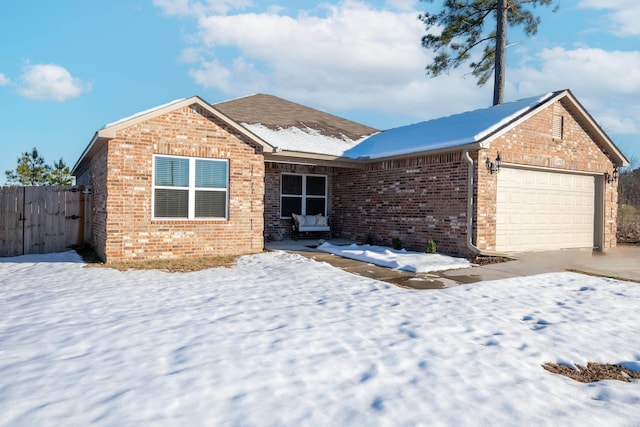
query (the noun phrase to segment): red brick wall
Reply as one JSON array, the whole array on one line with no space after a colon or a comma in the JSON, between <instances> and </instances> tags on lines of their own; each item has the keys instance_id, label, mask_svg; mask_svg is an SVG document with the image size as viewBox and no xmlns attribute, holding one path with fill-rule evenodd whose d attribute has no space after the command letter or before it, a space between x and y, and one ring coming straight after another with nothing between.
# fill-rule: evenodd
<instances>
[{"instance_id":1,"label":"red brick wall","mask_svg":"<svg viewBox=\"0 0 640 427\"><path fill-rule=\"evenodd\" d=\"M390 245L392 238L397 236L402 239L405 249L423 251L429 238L437 241L439 251L454 254L465 254L468 164L459 152L371 163L363 170L336 169L334 176L332 211L334 231L340 235L364 242L369 238L376 244Z\"/></svg>"},{"instance_id":2,"label":"red brick wall","mask_svg":"<svg viewBox=\"0 0 640 427\"><path fill-rule=\"evenodd\" d=\"M105 260L189 257L257 252L262 249L264 240L278 233L291 237L291 220L280 219L280 177L283 172L326 175L328 179L328 203L333 234L365 242L369 236L376 243L388 245L393 237L400 237L408 250L423 250L427 239L435 239L441 252L466 255L467 163L460 152L368 163L364 170L270 163L265 164L261 152L202 109L187 107L120 131L92 160L77 178L78 184L92 184L94 189L93 225L92 244ZM478 166L475 173L474 240L480 248L495 249L495 216L497 176L488 174L483 164L488 155L492 160L499 150L504 162L569 170L589 171L599 174L612 171L612 163L561 102L557 102L491 143L490 149L470 153ZM185 221L151 220L152 154L161 154L226 159L230 159L229 219L222 221ZM605 185L605 248L615 246L617 203L617 187L616 183ZM552 118L554 113L564 116L564 136L562 140L552 139Z\"/></svg>"},{"instance_id":3,"label":"red brick wall","mask_svg":"<svg viewBox=\"0 0 640 427\"><path fill-rule=\"evenodd\" d=\"M318 166L299 165L278 163L267 163L265 167L265 189L264 220L265 227L264 234L265 240L273 239L278 233L285 238L292 238L292 219L280 219L280 199L281 173L307 174L326 175L327 179L328 192L327 197L327 204L329 211L332 205L332 182L333 168ZM330 211L328 213L333 224L334 220Z\"/></svg>"},{"instance_id":4,"label":"red brick wall","mask_svg":"<svg viewBox=\"0 0 640 427\"><path fill-rule=\"evenodd\" d=\"M580 125L571 111L566 108L562 101L558 101L492 142L490 148L479 152L479 167L476 174L478 196L477 211L477 246L484 249L495 249L497 175L488 174L484 163L488 156L492 161L500 151L503 162L563 170L586 171L601 176L606 172L612 173L614 165L585 129ZM604 249L616 246L617 193L617 183L605 184L605 234ZM564 131L562 140L552 137L553 115L562 115Z\"/></svg>"},{"instance_id":5,"label":"red brick wall","mask_svg":"<svg viewBox=\"0 0 640 427\"><path fill-rule=\"evenodd\" d=\"M114 139L108 141L108 176L104 185L104 175L93 174L95 190L106 188L106 232L103 258L108 262L127 259L181 258L238 254L260 252L263 247L264 160L259 148L252 146L202 108L194 104L119 131ZM152 154L161 154L229 160L229 220L152 220ZM98 169L106 162L102 156L93 159L92 170ZM102 237L96 236L97 246L101 246ZM94 201L102 196L95 194Z\"/></svg>"},{"instance_id":6,"label":"red brick wall","mask_svg":"<svg viewBox=\"0 0 640 427\"><path fill-rule=\"evenodd\" d=\"M92 185L92 192L91 233L90 241L86 242L91 245L96 252L103 260L106 259L106 243L107 195L106 185L107 179L107 146L103 145L95 155L91 163L75 178L78 185Z\"/></svg>"}]
</instances>

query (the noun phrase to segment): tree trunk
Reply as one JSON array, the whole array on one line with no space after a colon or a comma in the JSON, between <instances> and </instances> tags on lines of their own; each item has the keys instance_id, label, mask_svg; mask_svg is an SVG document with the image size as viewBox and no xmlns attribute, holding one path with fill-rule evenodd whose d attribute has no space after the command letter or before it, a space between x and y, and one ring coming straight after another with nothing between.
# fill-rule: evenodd
<instances>
[{"instance_id":1,"label":"tree trunk","mask_svg":"<svg viewBox=\"0 0 640 427\"><path fill-rule=\"evenodd\" d=\"M507 0L497 0L496 21L497 21L496 34L495 60L494 73L494 88L493 105L497 105L504 102L505 62L506 46L507 8L506 6Z\"/></svg>"}]
</instances>

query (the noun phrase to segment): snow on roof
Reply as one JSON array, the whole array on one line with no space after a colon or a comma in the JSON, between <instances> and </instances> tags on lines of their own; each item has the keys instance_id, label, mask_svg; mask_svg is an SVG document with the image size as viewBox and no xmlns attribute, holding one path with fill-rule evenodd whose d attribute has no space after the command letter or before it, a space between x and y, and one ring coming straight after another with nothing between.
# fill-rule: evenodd
<instances>
[{"instance_id":1,"label":"snow on roof","mask_svg":"<svg viewBox=\"0 0 640 427\"><path fill-rule=\"evenodd\" d=\"M156 106L146 110L138 112L129 116L104 125L100 130L131 120L135 118L152 112L182 101L187 98L180 98L161 105Z\"/></svg>"},{"instance_id":2,"label":"snow on roof","mask_svg":"<svg viewBox=\"0 0 640 427\"><path fill-rule=\"evenodd\" d=\"M524 114L530 111L552 96L553 92L544 95L532 97L491 107L449 116L383 131L368 138L358 145L345 153L345 157L356 158L362 157L379 158L413 153L457 146L480 141Z\"/></svg>"},{"instance_id":3,"label":"snow on roof","mask_svg":"<svg viewBox=\"0 0 640 427\"><path fill-rule=\"evenodd\" d=\"M366 138L366 136L357 140L352 140L344 135L340 138L321 134L318 130L307 127L303 128L295 127L272 129L262 124L256 124L242 123L241 125L271 145L281 150L292 151L339 156L342 156L347 150L351 149Z\"/></svg>"}]
</instances>

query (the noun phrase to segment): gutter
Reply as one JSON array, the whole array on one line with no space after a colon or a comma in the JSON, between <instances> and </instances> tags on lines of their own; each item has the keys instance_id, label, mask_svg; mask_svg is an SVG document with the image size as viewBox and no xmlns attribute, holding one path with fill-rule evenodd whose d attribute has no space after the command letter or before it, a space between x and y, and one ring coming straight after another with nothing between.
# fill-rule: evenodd
<instances>
[{"instance_id":1,"label":"gutter","mask_svg":"<svg viewBox=\"0 0 640 427\"><path fill-rule=\"evenodd\" d=\"M467 219L466 242L467 248L472 251L476 255L505 257L507 256L503 253L481 249L473 244L473 222L474 182L474 160L470 157L468 149L464 149L463 155L469 165L468 170L468 186L467 209Z\"/></svg>"}]
</instances>

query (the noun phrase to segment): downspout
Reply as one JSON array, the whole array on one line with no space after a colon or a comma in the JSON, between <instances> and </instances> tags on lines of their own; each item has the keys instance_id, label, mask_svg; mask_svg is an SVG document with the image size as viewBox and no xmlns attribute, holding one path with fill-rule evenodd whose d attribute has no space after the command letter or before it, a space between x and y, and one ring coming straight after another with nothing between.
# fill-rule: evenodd
<instances>
[{"instance_id":1,"label":"downspout","mask_svg":"<svg viewBox=\"0 0 640 427\"><path fill-rule=\"evenodd\" d=\"M469 154L468 149L464 149L463 154L469 165L468 170L468 186L467 209L467 223L466 242L467 248L477 255L496 256L504 257L505 254L497 252L484 250L479 248L473 244L473 214L474 192L474 162Z\"/></svg>"}]
</instances>

